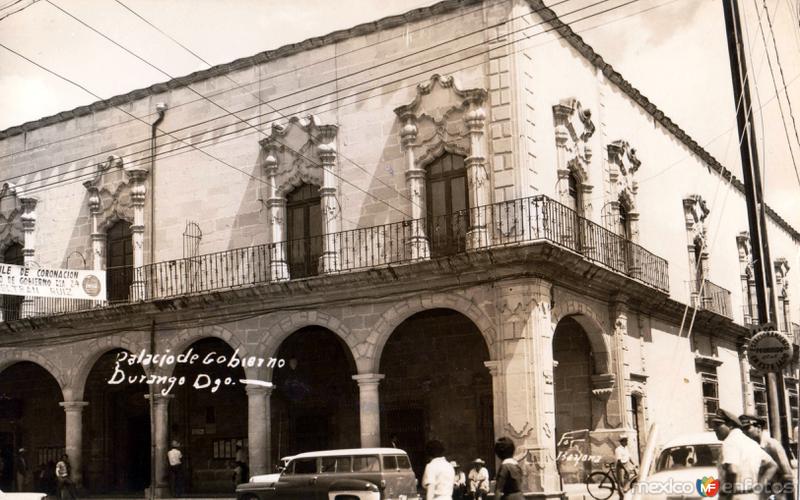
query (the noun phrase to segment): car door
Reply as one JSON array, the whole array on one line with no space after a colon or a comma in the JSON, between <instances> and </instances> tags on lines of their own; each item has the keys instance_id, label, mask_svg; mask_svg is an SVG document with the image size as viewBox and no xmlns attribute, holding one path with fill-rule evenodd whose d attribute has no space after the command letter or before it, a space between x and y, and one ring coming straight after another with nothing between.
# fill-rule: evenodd
<instances>
[{"instance_id":1,"label":"car door","mask_svg":"<svg viewBox=\"0 0 800 500\"><path fill-rule=\"evenodd\" d=\"M321 471L316 484L318 493L315 498L319 500L327 500L329 492L339 479L346 479L350 477L351 473L351 466L352 458L349 456L334 456L330 457L321 457Z\"/></svg>"},{"instance_id":2,"label":"car door","mask_svg":"<svg viewBox=\"0 0 800 500\"><path fill-rule=\"evenodd\" d=\"M318 486L316 485L319 476L318 469L318 459L315 457L311 458L297 458L291 461L289 465L276 484L276 495L278 499L307 500L314 500L318 498L317 493Z\"/></svg>"}]
</instances>

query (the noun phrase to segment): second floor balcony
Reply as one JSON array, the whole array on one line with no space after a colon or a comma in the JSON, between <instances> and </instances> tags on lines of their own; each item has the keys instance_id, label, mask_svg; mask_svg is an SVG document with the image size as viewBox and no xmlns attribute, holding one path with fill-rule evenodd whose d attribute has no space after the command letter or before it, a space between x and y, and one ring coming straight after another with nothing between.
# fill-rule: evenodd
<instances>
[{"instance_id":1,"label":"second floor balcony","mask_svg":"<svg viewBox=\"0 0 800 500\"><path fill-rule=\"evenodd\" d=\"M731 302L731 292L728 290L710 281L701 279L696 281L689 282L691 290L692 306L712 312L733 319L733 312Z\"/></svg>"},{"instance_id":2,"label":"second floor balcony","mask_svg":"<svg viewBox=\"0 0 800 500\"><path fill-rule=\"evenodd\" d=\"M668 262L639 245L579 215L569 208L542 195L472 208L443 216L410 220L275 243L264 244L154 263L128 270L108 269L108 301L100 302L81 300L29 298L24 302L17 300L11 309L1 311L6 320L29 316L43 316L124 303L174 298L181 296L309 278L318 275L331 275L383 267L411 264L415 262L498 248L548 243L567 249L591 262L665 293L669 290Z\"/></svg>"}]
</instances>

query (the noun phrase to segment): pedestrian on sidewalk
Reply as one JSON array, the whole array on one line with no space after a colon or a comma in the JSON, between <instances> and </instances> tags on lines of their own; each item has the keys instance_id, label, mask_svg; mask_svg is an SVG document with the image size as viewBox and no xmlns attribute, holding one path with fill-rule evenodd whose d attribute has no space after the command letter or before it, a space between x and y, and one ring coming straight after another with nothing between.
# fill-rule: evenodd
<instances>
[{"instance_id":1,"label":"pedestrian on sidewalk","mask_svg":"<svg viewBox=\"0 0 800 500\"><path fill-rule=\"evenodd\" d=\"M497 457L501 460L501 464L497 474L494 497L499 500L524 500L524 496L522 492L522 469L518 462L512 457L515 450L514 442L509 437L501 437L495 443L494 450Z\"/></svg>"},{"instance_id":2,"label":"pedestrian on sidewalk","mask_svg":"<svg viewBox=\"0 0 800 500\"><path fill-rule=\"evenodd\" d=\"M71 478L71 468L67 454L63 454L55 467L55 473L58 486L58 495L60 500L74 500L77 498L77 494L74 483Z\"/></svg>"},{"instance_id":3,"label":"pedestrian on sidewalk","mask_svg":"<svg viewBox=\"0 0 800 500\"><path fill-rule=\"evenodd\" d=\"M19 448L15 463L16 467L16 484L18 492L24 492L26 488L27 484L26 480L28 471L28 467L27 460L25 456L26 448Z\"/></svg>"},{"instance_id":4,"label":"pedestrian on sidewalk","mask_svg":"<svg viewBox=\"0 0 800 500\"><path fill-rule=\"evenodd\" d=\"M469 473L468 477L469 491L469 499L474 500L480 499L482 500L487 498L489 490L489 475L488 471L485 467L485 461L480 458L476 458L472 464L472 468Z\"/></svg>"},{"instance_id":5,"label":"pedestrian on sidewalk","mask_svg":"<svg viewBox=\"0 0 800 500\"><path fill-rule=\"evenodd\" d=\"M171 490L173 497L180 497L184 495L183 459L183 455L180 449L180 444L177 440L173 440L171 449L167 452L168 464L169 462L170 484Z\"/></svg>"},{"instance_id":6,"label":"pedestrian on sidewalk","mask_svg":"<svg viewBox=\"0 0 800 500\"><path fill-rule=\"evenodd\" d=\"M426 466L423 474L422 485L426 492L426 500L452 500L455 477L455 470L446 459L444 455L445 450L443 445L439 440L434 440L426 443L426 451L431 460Z\"/></svg>"}]
</instances>

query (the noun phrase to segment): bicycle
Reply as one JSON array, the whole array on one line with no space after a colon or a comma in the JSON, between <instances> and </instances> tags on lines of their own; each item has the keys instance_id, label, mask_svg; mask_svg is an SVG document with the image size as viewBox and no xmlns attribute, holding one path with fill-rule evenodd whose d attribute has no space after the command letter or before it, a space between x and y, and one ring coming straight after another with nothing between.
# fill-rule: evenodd
<instances>
[{"instance_id":1,"label":"bicycle","mask_svg":"<svg viewBox=\"0 0 800 500\"><path fill-rule=\"evenodd\" d=\"M605 470L592 472L587 478L585 483L589 494L596 500L605 500L609 498L620 489L616 479L616 466L615 462L605 463ZM628 492L638 478L638 472L635 471L630 475L627 487L623 493Z\"/></svg>"}]
</instances>

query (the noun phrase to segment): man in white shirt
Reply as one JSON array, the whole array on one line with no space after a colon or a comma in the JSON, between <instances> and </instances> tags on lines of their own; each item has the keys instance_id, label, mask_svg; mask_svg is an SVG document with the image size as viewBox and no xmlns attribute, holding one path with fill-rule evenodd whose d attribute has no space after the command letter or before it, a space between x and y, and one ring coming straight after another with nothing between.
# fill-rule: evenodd
<instances>
[{"instance_id":1,"label":"man in white shirt","mask_svg":"<svg viewBox=\"0 0 800 500\"><path fill-rule=\"evenodd\" d=\"M184 491L183 482L182 453L179 448L181 444L177 441L172 441L172 448L167 452L167 456L169 464L170 482L172 489L172 493L174 497L179 497L183 495Z\"/></svg>"},{"instance_id":2,"label":"man in white shirt","mask_svg":"<svg viewBox=\"0 0 800 500\"><path fill-rule=\"evenodd\" d=\"M721 452L718 465L720 481L720 498L733 498L737 500L759 500L759 491L763 491L768 483L776 473L778 466L766 452L756 443L744 434L740 428L740 423L737 416L720 408L710 421L718 438L722 441Z\"/></svg>"},{"instance_id":3,"label":"man in white shirt","mask_svg":"<svg viewBox=\"0 0 800 500\"><path fill-rule=\"evenodd\" d=\"M472 499L484 499L488 496L489 488L489 477L488 470L484 467L485 463L481 458L478 458L473 461L473 467L470 471L468 476L469 482L469 492Z\"/></svg>"},{"instance_id":4,"label":"man in white shirt","mask_svg":"<svg viewBox=\"0 0 800 500\"><path fill-rule=\"evenodd\" d=\"M432 458L425 468L422 479L422 485L426 491L426 500L452 500L453 489L455 478L455 470L446 459L444 456L444 446L439 440L433 440L426 444L426 453Z\"/></svg>"},{"instance_id":5,"label":"man in white shirt","mask_svg":"<svg viewBox=\"0 0 800 500\"><path fill-rule=\"evenodd\" d=\"M628 439L625 435L619 438L619 445L615 450L616 479L619 486L619 495L622 499L629 488L631 477L635 474L636 468L632 461L628 445Z\"/></svg>"}]
</instances>

